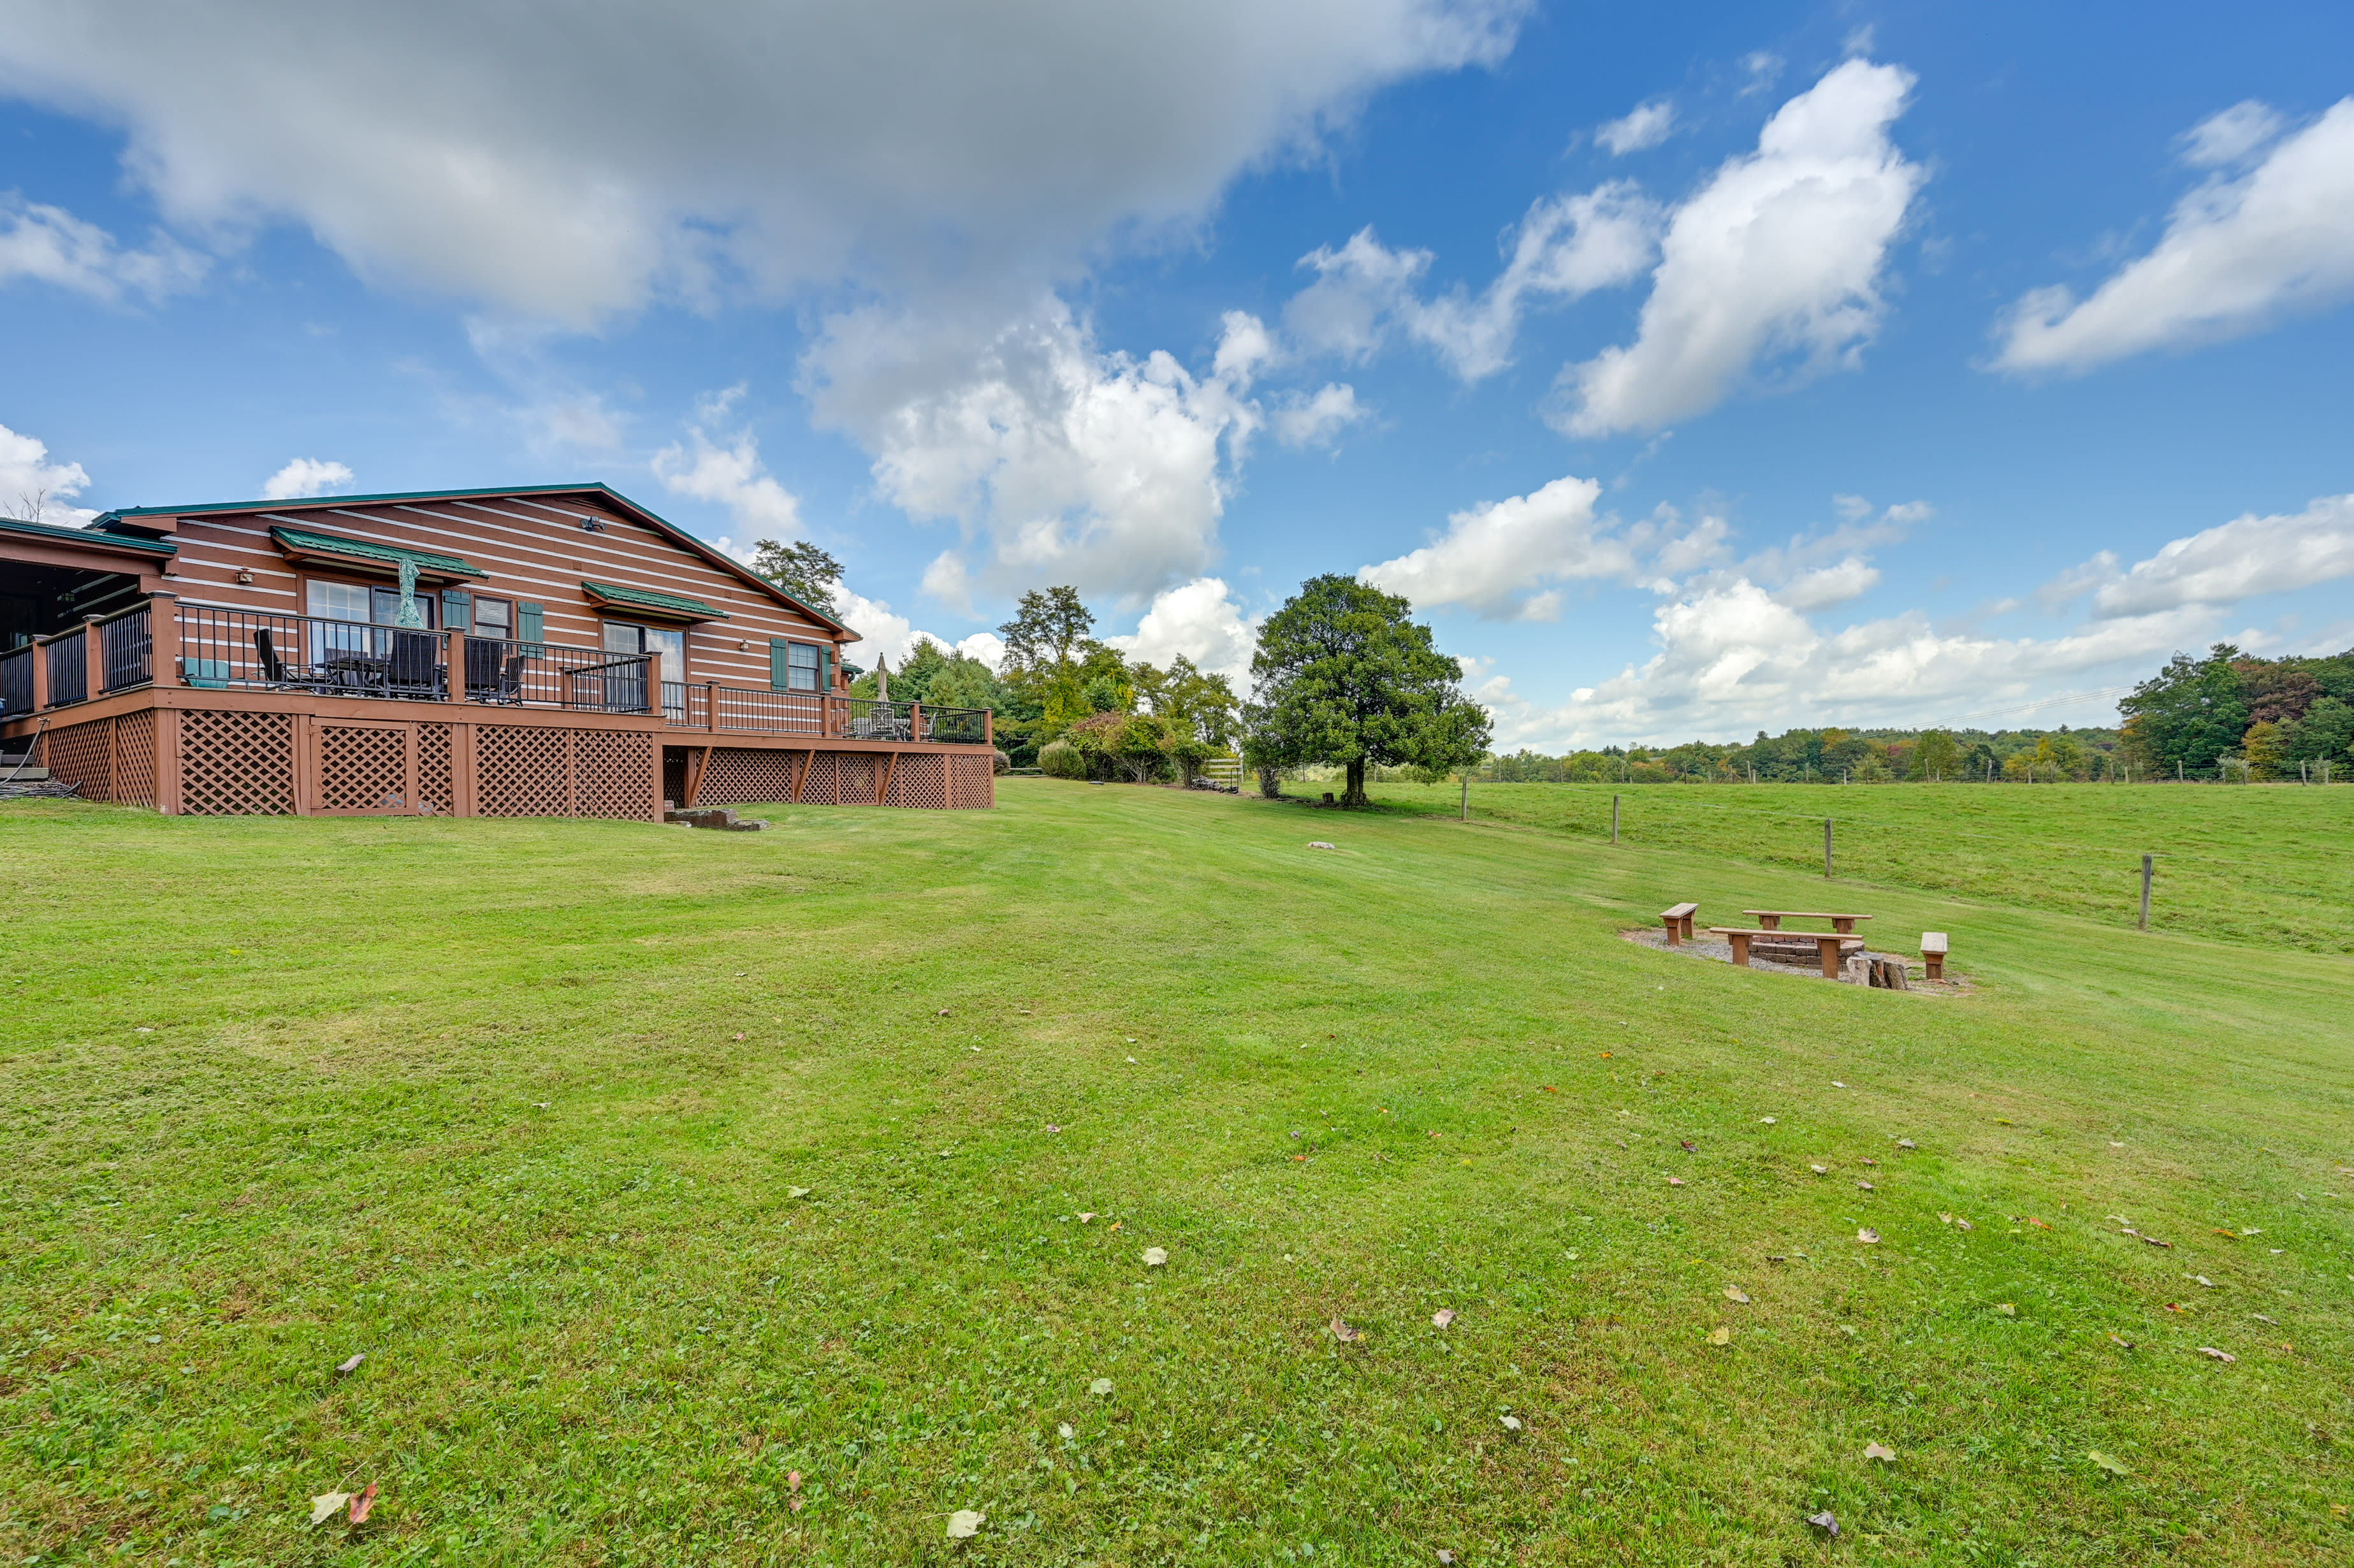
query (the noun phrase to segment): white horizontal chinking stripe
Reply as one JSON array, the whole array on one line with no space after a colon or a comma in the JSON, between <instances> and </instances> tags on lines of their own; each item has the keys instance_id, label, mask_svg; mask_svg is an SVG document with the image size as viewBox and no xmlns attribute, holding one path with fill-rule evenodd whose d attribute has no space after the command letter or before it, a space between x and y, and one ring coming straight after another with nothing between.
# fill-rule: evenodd
<instances>
[{"instance_id":1,"label":"white horizontal chinking stripe","mask_svg":"<svg viewBox=\"0 0 2354 1568\"><path fill-rule=\"evenodd\" d=\"M746 600L784 614L791 614L726 573L686 554L671 539L633 522L599 512L598 516L638 532L703 576L684 577L663 575L650 567L641 556L624 555L597 542L595 535L581 534L583 551L614 560L616 570L632 570L654 576L654 582L624 584L663 590L657 585L664 583L717 588ZM525 503L547 507L557 514L546 520L523 516L475 500L458 503L469 511L560 527L569 523L576 527L579 511L564 511L542 503ZM518 532L501 528L502 533Z\"/></svg>"}]
</instances>

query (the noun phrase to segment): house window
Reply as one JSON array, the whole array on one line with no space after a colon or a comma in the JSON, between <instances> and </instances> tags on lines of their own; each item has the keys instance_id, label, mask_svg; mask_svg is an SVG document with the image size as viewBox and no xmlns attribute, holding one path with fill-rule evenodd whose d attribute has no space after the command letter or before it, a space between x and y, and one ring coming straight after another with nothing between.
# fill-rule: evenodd
<instances>
[{"instance_id":1,"label":"house window","mask_svg":"<svg viewBox=\"0 0 2354 1568\"><path fill-rule=\"evenodd\" d=\"M789 645L787 652L788 689L796 692L816 692L819 688L819 650L815 644L794 642Z\"/></svg>"},{"instance_id":2,"label":"house window","mask_svg":"<svg viewBox=\"0 0 2354 1568\"><path fill-rule=\"evenodd\" d=\"M310 579L306 586L307 612L314 619L387 625L398 624L401 597L395 588ZM421 625L430 629L437 624L438 603L431 594L419 592L413 597Z\"/></svg>"},{"instance_id":3,"label":"house window","mask_svg":"<svg viewBox=\"0 0 2354 1568\"><path fill-rule=\"evenodd\" d=\"M661 682L680 683L685 680L684 632L674 629L651 627L609 620L604 623L603 645L606 652L624 654L649 653L660 655L657 663Z\"/></svg>"},{"instance_id":4,"label":"house window","mask_svg":"<svg viewBox=\"0 0 2354 1568\"><path fill-rule=\"evenodd\" d=\"M478 596L473 601L474 634L482 638L512 641L514 635L514 608L512 601Z\"/></svg>"}]
</instances>

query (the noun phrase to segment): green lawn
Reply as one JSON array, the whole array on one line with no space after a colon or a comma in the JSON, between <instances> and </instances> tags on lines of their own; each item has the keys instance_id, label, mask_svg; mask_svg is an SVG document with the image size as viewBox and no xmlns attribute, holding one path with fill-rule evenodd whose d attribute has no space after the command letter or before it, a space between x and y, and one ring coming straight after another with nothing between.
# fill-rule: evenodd
<instances>
[{"instance_id":1,"label":"green lawn","mask_svg":"<svg viewBox=\"0 0 2354 1568\"><path fill-rule=\"evenodd\" d=\"M1612 849L1589 835L1023 779L989 813L772 807L759 836L568 821L181 820L52 801L0 806L0 880L12 938L0 987L0 1561L155 1563L2333 1563L2352 1552L2354 1077L2345 958L2084 918L2009 889L2000 906L1912 887L1842 883L1883 940L1948 928L1970 995L1896 994L1700 962L1619 939L1672 899L1808 906L1821 879L1662 830ZM305 1526L313 1494L382 1488L368 1524ZM2228 790L2168 800L2261 840ZM961 1509L988 1516L971 1541L943 1538ZM2344 835L2313 841L2343 886Z\"/></svg>"},{"instance_id":2,"label":"green lawn","mask_svg":"<svg viewBox=\"0 0 2354 1568\"><path fill-rule=\"evenodd\" d=\"M1910 785L1871 787L1473 784L1472 817L1607 840L1613 795L1620 799L1621 842L1712 852L1821 874L1824 818L1834 821L1834 869L1840 876L1893 883L2131 925L2137 916L2141 855L2156 855L2152 926L2264 944L2285 941L2321 951L2354 954L2354 879L2347 875L2354 833L2354 788L2065 785ZM1457 786L1375 785L1373 798L1393 809L1451 816L1460 810Z\"/></svg>"}]
</instances>

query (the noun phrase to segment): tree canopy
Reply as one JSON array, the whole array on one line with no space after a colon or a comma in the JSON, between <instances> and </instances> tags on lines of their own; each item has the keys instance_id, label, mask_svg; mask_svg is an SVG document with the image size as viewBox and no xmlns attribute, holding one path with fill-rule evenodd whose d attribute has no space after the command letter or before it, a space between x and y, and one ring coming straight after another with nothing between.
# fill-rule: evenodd
<instances>
[{"instance_id":1,"label":"tree canopy","mask_svg":"<svg viewBox=\"0 0 2354 1568\"><path fill-rule=\"evenodd\" d=\"M1402 764L1431 769L1467 767L1483 756L1491 731L1488 714L1460 690L1460 664L1435 650L1429 628L1411 620L1407 599L1339 575L1313 577L1264 624L1252 666L1254 691L1248 715L1250 760L1277 768L1324 762L1346 768L1345 806L1364 806L1367 766Z\"/></svg>"},{"instance_id":2,"label":"tree canopy","mask_svg":"<svg viewBox=\"0 0 2354 1568\"><path fill-rule=\"evenodd\" d=\"M821 548L803 540L784 544L771 539L755 543L753 572L775 583L803 604L832 619L840 619L835 601L843 570L838 560Z\"/></svg>"}]
</instances>

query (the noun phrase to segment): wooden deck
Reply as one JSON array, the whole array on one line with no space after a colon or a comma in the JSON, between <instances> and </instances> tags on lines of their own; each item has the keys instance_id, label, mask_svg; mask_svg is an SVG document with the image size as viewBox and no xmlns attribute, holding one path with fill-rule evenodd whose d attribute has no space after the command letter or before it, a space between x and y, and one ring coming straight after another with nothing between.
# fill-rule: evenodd
<instances>
[{"instance_id":1,"label":"wooden deck","mask_svg":"<svg viewBox=\"0 0 2354 1568\"><path fill-rule=\"evenodd\" d=\"M127 610L5 656L21 662L0 739L12 751L37 734L40 762L90 799L143 805L172 814L563 815L659 821L663 808L764 801L964 809L993 806L993 716L987 713L701 682L662 683L646 658L617 659L603 650L411 631L373 653L367 626L281 620L266 655L256 655L251 628L224 638L216 612L180 607L160 593Z\"/></svg>"}]
</instances>

